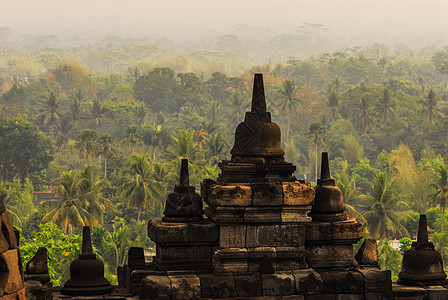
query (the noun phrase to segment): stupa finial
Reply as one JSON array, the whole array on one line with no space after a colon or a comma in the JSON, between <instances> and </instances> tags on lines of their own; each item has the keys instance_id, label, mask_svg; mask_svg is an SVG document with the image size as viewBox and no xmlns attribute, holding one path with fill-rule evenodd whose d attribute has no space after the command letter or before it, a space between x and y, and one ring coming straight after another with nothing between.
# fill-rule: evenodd
<instances>
[{"instance_id":1,"label":"stupa finial","mask_svg":"<svg viewBox=\"0 0 448 300\"><path fill-rule=\"evenodd\" d=\"M419 224L418 231L417 242L420 243L428 243L428 238L427 225L426 214L420 214Z\"/></svg>"},{"instance_id":2,"label":"stupa finial","mask_svg":"<svg viewBox=\"0 0 448 300\"><path fill-rule=\"evenodd\" d=\"M182 159L181 164L180 177L179 182L179 186L189 186L189 176L188 163L188 159Z\"/></svg>"},{"instance_id":3,"label":"stupa finial","mask_svg":"<svg viewBox=\"0 0 448 300\"><path fill-rule=\"evenodd\" d=\"M322 152L321 172L321 176L320 179L322 180L326 180L331 179L329 165L328 152Z\"/></svg>"},{"instance_id":4,"label":"stupa finial","mask_svg":"<svg viewBox=\"0 0 448 300\"><path fill-rule=\"evenodd\" d=\"M264 88L263 79L263 75L260 73L256 73L254 76L253 93L252 97L252 101L251 112L260 113L266 113L266 102Z\"/></svg>"},{"instance_id":5,"label":"stupa finial","mask_svg":"<svg viewBox=\"0 0 448 300\"><path fill-rule=\"evenodd\" d=\"M93 254L93 251L91 239L90 227L88 226L83 226L82 248L81 254L82 256L87 255L89 256Z\"/></svg>"}]
</instances>

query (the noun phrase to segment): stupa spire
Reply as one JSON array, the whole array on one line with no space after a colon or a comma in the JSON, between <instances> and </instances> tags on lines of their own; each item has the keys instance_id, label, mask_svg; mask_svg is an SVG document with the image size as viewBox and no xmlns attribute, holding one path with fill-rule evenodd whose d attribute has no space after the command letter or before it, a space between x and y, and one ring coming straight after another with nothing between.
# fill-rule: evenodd
<instances>
[{"instance_id":1,"label":"stupa spire","mask_svg":"<svg viewBox=\"0 0 448 300\"><path fill-rule=\"evenodd\" d=\"M188 163L188 159L182 159L181 166L179 182L179 186L189 186L189 176Z\"/></svg>"},{"instance_id":2,"label":"stupa spire","mask_svg":"<svg viewBox=\"0 0 448 300\"><path fill-rule=\"evenodd\" d=\"M82 256L89 255L89 256L93 254L93 251L91 239L90 227L88 226L83 226L82 248L81 254Z\"/></svg>"},{"instance_id":3,"label":"stupa spire","mask_svg":"<svg viewBox=\"0 0 448 300\"><path fill-rule=\"evenodd\" d=\"M328 152L322 152L321 172L321 176L320 179L322 180L326 180L331 179L330 173L328 156Z\"/></svg>"},{"instance_id":4,"label":"stupa spire","mask_svg":"<svg viewBox=\"0 0 448 300\"><path fill-rule=\"evenodd\" d=\"M420 216L419 223L417 241L419 243L428 243L428 238L427 225L426 214L421 214Z\"/></svg>"},{"instance_id":5,"label":"stupa spire","mask_svg":"<svg viewBox=\"0 0 448 300\"><path fill-rule=\"evenodd\" d=\"M263 75L261 73L257 73L254 75L254 79L253 90L252 99L251 112L260 113L266 113L266 103L264 87L263 79Z\"/></svg>"}]
</instances>

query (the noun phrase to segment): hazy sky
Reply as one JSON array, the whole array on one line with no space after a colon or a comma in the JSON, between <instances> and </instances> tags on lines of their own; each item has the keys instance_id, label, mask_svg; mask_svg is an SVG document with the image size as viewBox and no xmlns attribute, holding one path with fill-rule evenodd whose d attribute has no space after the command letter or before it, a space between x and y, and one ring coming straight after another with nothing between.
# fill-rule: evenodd
<instances>
[{"instance_id":1,"label":"hazy sky","mask_svg":"<svg viewBox=\"0 0 448 300\"><path fill-rule=\"evenodd\" d=\"M303 22L322 23L332 31L349 35L382 35L399 34L409 35L446 33L448 29L448 1L444 0L321 0L277 0L273 1L233 0L218 1L214 0L66 0L0 0L0 25L31 32L41 31L49 33L60 30L97 30L110 30L114 28L128 29L137 27L143 33L162 36L166 34L183 35L187 33L198 33L205 30L225 30L238 23L260 26L272 26L281 22L297 26Z\"/></svg>"}]
</instances>

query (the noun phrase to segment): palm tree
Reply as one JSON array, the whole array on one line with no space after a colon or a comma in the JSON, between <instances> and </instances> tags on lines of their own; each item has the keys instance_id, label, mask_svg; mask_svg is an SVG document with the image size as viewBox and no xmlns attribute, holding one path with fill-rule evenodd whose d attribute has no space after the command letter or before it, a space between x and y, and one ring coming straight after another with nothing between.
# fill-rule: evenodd
<instances>
[{"instance_id":1,"label":"palm tree","mask_svg":"<svg viewBox=\"0 0 448 300\"><path fill-rule=\"evenodd\" d=\"M324 129L322 125L319 121L318 121L311 123L309 130L307 134L307 139L314 145L315 149L315 182L317 182L317 178L318 158L318 144L319 138L323 144L323 139Z\"/></svg>"},{"instance_id":2,"label":"palm tree","mask_svg":"<svg viewBox=\"0 0 448 300\"><path fill-rule=\"evenodd\" d=\"M379 172L375 177L373 189L367 199L370 203L370 208L363 215L367 221L369 230L373 237L377 239L389 237L389 232L396 234L409 235L406 229L400 222L412 219L410 215L399 209L404 209L407 205L405 202L401 201L396 192L395 185L395 180L390 179L387 173Z\"/></svg>"},{"instance_id":3,"label":"palm tree","mask_svg":"<svg viewBox=\"0 0 448 300\"><path fill-rule=\"evenodd\" d=\"M378 110L378 114L383 124L387 124L388 120L392 118L395 114L394 105L392 101L391 93L389 89L385 88L383 92L382 97L380 98L377 106Z\"/></svg>"},{"instance_id":4,"label":"palm tree","mask_svg":"<svg viewBox=\"0 0 448 300\"><path fill-rule=\"evenodd\" d=\"M106 182L94 176L92 170L91 166L85 166L84 170L79 171L78 175L80 179L79 184L79 197L81 202L85 205L88 212L88 224L92 226L93 225L97 225L99 220L103 225L103 218L107 208L109 211L114 208L110 200L104 197L102 191L106 186Z\"/></svg>"},{"instance_id":5,"label":"palm tree","mask_svg":"<svg viewBox=\"0 0 448 300\"><path fill-rule=\"evenodd\" d=\"M141 137L141 132L137 125L129 125L125 131L125 135L123 139L123 143L126 145L130 146L131 150L131 153L134 154L134 149L137 144L139 144L143 143L143 141Z\"/></svg>"},{"instance_id":6,"label":"palm tree","mask_svg":"<svg viewBox=\"0 0 448 300\"><path fill-rule=\"evenodd\" d=\"M348 214L353 217L355 217L363 221L364 224L366 221L362 215L355 209L360 199L366 196L362 194L359 187L355 187L355 183L353 178L349 178L349 177L346 171L345 171L335 177L337 177L336 183L337 187L341 190Z\"/></svg>"},{"instance_id":7,"label":"palm tree","mask_svg":"<svg viewBox=\"0 0 448 300\"><path fill-rule=\"evenodd\" d=\"M366 134L368 129L369 117L369 111L368 113L369 107L369 101L367 97L365 95L361 97L358 103L359 105L357 108L360 114L360 118L363 134Z\"/></svg>"},{"instance_id":8,"label":"palm tree","mask_svg":"<svg viewBox=\"0 0 448 300\"><path fill-rule=\"evenodd\" d=\"M104 156L104 177L106 180L107 176L107 162L109 158L112 158L116 156L115 150L112 147L114 143L114 139L112 135L108 134L102 134L99 138L98 142L99 150L98 154Z\"/></svg>"},{"instance_id":9,"label":"palm tree","mask_svg":"<svg viewBox=\"0 0 448 300\"><path fill-rule=\"evenodd\" d=\"M230 110L226 116L230 120L229 125L230 123L233 127L237 127L238 123L242 121L245 109L247 105L244 102L241 92L234 92L229 98L229 102L228 106Z\"/></svg>"},{"instance_id":10,"label":"palm tree","mask_svg":"<svg viewBox=\"0 0 448 300\"><path fill-rule=\"evenodd\" d=\"M444 262L444 264L446 264L448 257L448 236L446 235L442 232L438 233L434 233L431 237L431 241L433 242L435 250L437 250L441 255Z\"/></svg>"},{"instance_id":11,"label":"palm tree","mask_svg":"<svg viewBox=\"0 0 448 300\"><path fill-rule=\"evenodd\" d=\"M163 193L163 186L152 178L152 168L148 154L141 155L133 154L126 162L121 173L126 181L122 186L121 191L126 198L129 207L133 204L137 205L138 212L137 223L140 222L141 211L143 207L147 208L151 205L151 200L155 200L155 202L161 202L160 199Z\"/></svg>"},{"instance_id":12,"label":"palm tree","mask_svg":"<svg viewBox=\"0 0 448 300\"><path fill-rule=\"evenodd\" d=\"M51 128L50 133L53 137L54 133L54 129L60 124L60 119L61 115L59 111L61 103L57 98L57 97L53 90L50 90L47 94L46 100L42 102L42 108L40 112L37 117L42 119L42 125L43 129Z\"/></svg>"},{"instance_id":13,"label":"palm tree","mask_svg":"<svg viewBox=\"0 0 448 300\"><path fill-rule=\"evenodd\" d=\"M328 106L332 114L332 120L334 123L336 116L340 116L338 109L339 101L339 96L336 91L333 91L329 93L328 98Z\"/></svg>"},{"instance_id":14,"label":"palm tree","mask_svg":"<svg viewBox=\"0 0 448 300\"><path fill-rule=\"evenodd\" d=\"M141 130L141 128L145 120L149 113L149 111L145 103L139 103L141 104L137 107L136 116L139 122L138 123Z\"/></svg>"},{"instance_id":15,"label":"palm tree","mask_svg":"<svg viewBox=\"0 0 448 300\"><path fill-rule=\"evenodd\" d=\"M428 116L430 126L432 123L434 118L438 116L440 112L438 106L440 99L436 94L434 90L431 88L428 93L424 100L422 100L422 104L423 104L425 108L425 112Z\"/></svg>"},{"instance_id":16,"label":"palm tree","mask_svg":"<svg viewBox=\"0 0 448 300\"><path fill-rule=\"evenodd\" d=\"M77 133L78 126L78 122L82 117L83 111L83 107L82 102L84 98L84 96L81 89L78 89L76 93L71 97L71 101L69 104L69 115L73 123L73 128L75 136Z\"/></svg>"},{"instance_id":17,"label":"palm tree","mask_svg":"<svg viewBox=\"0 0 448 300\"><path fill-rule=\"evenodd\" d=\"M220 133L211 135L211 136L208 140L210 141L207 143L211 156L210 154L212 161L214 158L214 163L219 162L221 159L222 154L223 154L226 149L227 145L227 136L223 137L221 131Z\"/></svg>"},{"instance_id":18,"label":"palm tree","mask_svg":"<svg viewBox=\"0 0 448 300\"><path fill-rule=\"evenodd\" d=\"M444 226L444 220L445 210L447 205L448 195L448 170L442 164L436 171L435 177L433 183L429 186L435 191L429 195L429 200L435 204L439 206L442 212L441 227L441 231L443 234Z\"/></svg>"},{"instance_id":19,"label":"palm tree","mask_svg":"<svg viewBox=\"0 0 448 300\"><path fill-rule=\"evenodd\" d=\"M91 116L95 122L95 129L98 130L98 128L101 124L101 118L105 115L106 111L106 110L103 104L96 98L94 98L91 103L89 108Z\"/></svg>"},{"instance_id":20,"label":"palm tree","mask_svg":"<svg viewBox=\"0 0 448 300\"><path fill-rule=\"evenodd\" d=\"M297 88L292 80L285 80L278 91L280 97L279 108L282 115L287 115L287 129L286 138L290 137L289 136L291 119L294 114L297 113L298 105L303 102L303 101L298 98L297 95L298 88Z\"/></svg>"},{"instance_id":21,"label":"palm tree","mask_svg":"<svg viewBox=\"0 0 448 300\"><path fill-rule=\"evenodd\" d=\"M82 203L79 194L79 187L81 179L78 174L75 170L62 173L60 177L53 182L54 192L58 198L56 199L46 200L42 202L42 205L48 205L48 210L45 214L41 222L42 223L50 221L58 225L65 234L74 228L80 228L86 225L88 217L88 212L84 203Z\"/></svg>"},{"instance_id":22,"label":"palm tree","mask_svg":"<svg viewBox=\"0 0 448 300\"><path fill-rule=\"evenodd\" d=\"M86 159L87 160L91 161L97 151L98 141L98 135L96 131L89 129L85 129L80 133L76 139L76 142L75 147L78 148L81 153L81 157Z\"/></svg>"},{"instance_id":23,"label":"palm tree","mask_svg":"<svg viewBox=\"0 0 448 300\"><path fill-rule=\"evenodd\" d=\"M167 146L167 154L169 158L174 159L185 158L190 160L196 155L199 150L198 146L194 139L195 131L181 130L172 137L173 143Z\"/></svg>"}]
</instances>

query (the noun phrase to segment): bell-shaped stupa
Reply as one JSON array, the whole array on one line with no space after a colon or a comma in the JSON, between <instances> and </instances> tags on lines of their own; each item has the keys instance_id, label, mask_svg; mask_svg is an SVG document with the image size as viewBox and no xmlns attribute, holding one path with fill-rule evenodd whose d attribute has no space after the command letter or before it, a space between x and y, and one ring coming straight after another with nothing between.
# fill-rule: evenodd
<instances>
[{"instance_id":1,"label":"bell-shaped stupa","mask_svg":"<svg viewBox=\"0 0 448 300\"><path fill-rule=\"evenodd\" d=\"M335 185L335 181L331 178L330 173L328 155L327 151L322 153L321 172L321 178L317 180L315 201L312 209L310 215L314 221L323 222L327 222L342 221L347 219L343 197L341 190Z\"/></svg>"},{"instance_id":2,"label":"bell-shaped stupa","mask_svg":"<svg viewBox=\"0 0 448 300\"><path fill-rule=\"evenodd\" d=\"M398 284L407 285L438 285L447 284L446 275L443 268L443 261L439 252L434 249L434 244L428 240L427 223L425 214L421 214L420 216L417 241L412 243L412 246L410 250L406 251L403 257L402 270L399 274Z\"/></svg>"},{"instance_id":3,"label":"bell-shaped stupa","mask_svg":"<svg viewBox=\"0 0 448 300\"><path fill-rule=\"evenodd\" d=\"M90 230L90 226L83 226L83 232L82 249L78 259L73 261L70 266L70 279L65 284L61 291L63 294L85 296L109 294L113 291L113 287L104 276L104 265L102 261L96 258L96 256L93 252Z\"/></svg>"},{"instance_id":4,"label":"bell-shaped stupa","mask_svg":"<svg viewBox=\"0 0 448 300\"><path fill-rule=\"evenodd\" d=\"M168 222L175 222L198 221L203 219L202 199L200 195L195 192L195 187L189 185L189 180L188 159L182 159L179 181L179 185L176 185L173 193L171 193L167 196L164 214L163 221Z\"/></svg>"},{"instance_id":5,"label":"bell-shaped stupa","mask_svg":"<svg viewBox=\"0 0 448 300\"><path fill-rule=\"evenodd\" d=\"M232 159L219 164L222 172L218 179L218 183L239 183L262 182L289 182L297 180L291 175L295 170L295 166L286 162L283 157L285 153L281 146L281 134L280 127L275 123L271 121L271 114L266 109L266 103L263 80L262 74L255 74L254 78L252 102L250 111L246 113L244 121L238 125L235 134L235 142L231 151Z\"/></svg>"}]
</instances>

